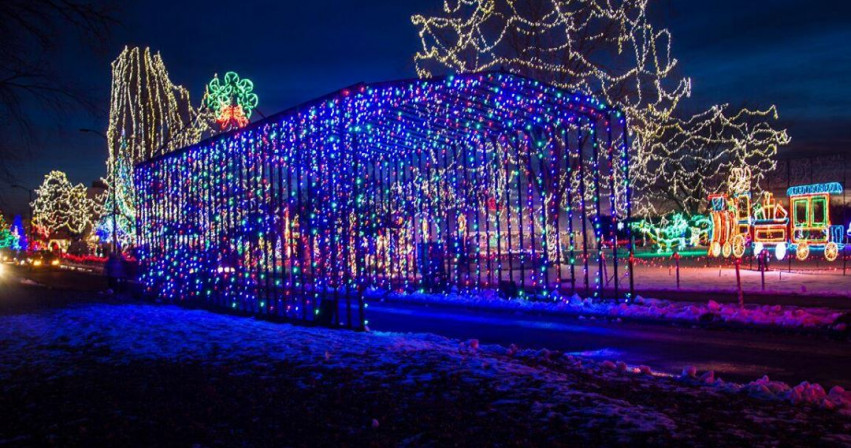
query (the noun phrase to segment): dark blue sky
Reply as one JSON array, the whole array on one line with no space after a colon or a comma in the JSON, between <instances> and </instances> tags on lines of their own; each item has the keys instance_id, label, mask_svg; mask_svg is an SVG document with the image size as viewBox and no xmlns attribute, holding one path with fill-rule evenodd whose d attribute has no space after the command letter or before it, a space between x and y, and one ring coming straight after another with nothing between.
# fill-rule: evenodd
<instances>
[{"instance_id":1,"label":"dark blue sky","mask_svg":"<svg viewBox=\"0 0 851 448\"><path fill-rule=\"evenodd\" d=\"M253 80L260 100L259 110L267 115L353 83L415 77L412 56L420 47L415 28L410 23L411 14L439 12L443 0L329 1L206 1L153 0L126 2L116 14L120 22L104 55L81 54L70 45L56 63L71 80L87 89L105 105L101 118L78 112L39 126L38 154L15 170L25 186L36 187L51 168L66 171L73 182L90 183L105 173L106 144L96 136L77 132L82 126L105 131L110 79L110 62L125 45L147 46L160 51L174 83L188 87L196 103L212 74L233 70ZM851 88L848 81L851 70L851 7L836 1L747 0L700 2L689 0L661 0L650 5L655 26L669 28L673 35L673 55L679 60L681 73L693 78L693 95L685 107L697 109L716 103L756 106L778 105L782 122L788 128L794 142L785 151L803 152L812 150L851 151ZM18 190L3 190L7 211L26 214L26 194Z\"/></svg>"}]
</instances>

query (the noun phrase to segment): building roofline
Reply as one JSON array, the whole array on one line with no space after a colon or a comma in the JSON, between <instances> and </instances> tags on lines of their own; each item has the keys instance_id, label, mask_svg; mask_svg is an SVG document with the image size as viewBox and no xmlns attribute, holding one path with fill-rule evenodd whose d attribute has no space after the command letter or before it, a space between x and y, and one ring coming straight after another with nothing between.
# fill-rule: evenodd
<instances>
[{"instance_id":1,"label":"building roofline","mask_svg":"<svg viewBox=\"0 0 851 448\"><path fill-rule=\"evenodd\" d=\"M402 86L425 82L431 84L439 84L456 78L467 79L484 76L506 76L524 80L548 88L563 92L570 97L580 96L584 100L596 100L593 96L560 88L548 83L536 80L526 76L509 72L504 70L489 70L485 71L456 74L452 73L424 79L416 78L407 78L399 80L383 81L371 83L359 82L330 92L319 97L308 100L275 113L241 128L231 130L214 135L191 145L186 146L170 152L161 154L135 164L136 168L150 165L160 160L177 156L193 148L206 145L213 142L230 138L245 132L249 132L260 128L270 123L276 122L285 117L298 115L301 111L313 107L331 99L348 96L350 92L371 88L382 88ZM622 110L607 104L605 107L598 110L608 113L617 112L622 114Z\"/></svg>"}]
</instances>

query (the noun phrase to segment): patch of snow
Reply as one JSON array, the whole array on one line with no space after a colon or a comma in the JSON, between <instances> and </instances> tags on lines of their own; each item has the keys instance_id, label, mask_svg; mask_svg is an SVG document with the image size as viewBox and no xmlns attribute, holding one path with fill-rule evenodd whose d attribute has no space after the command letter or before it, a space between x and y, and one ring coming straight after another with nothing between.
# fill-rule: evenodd
<instances>
[{"instance_id":1,"label":"patch of snow","mask_svg":"<svg viewBox=\"0 0 851 448\"><path fill-rule=\"evenodd\" d=\"M851 394L838 386L826 392L821 386L804 382L794 387L765 377L747 384L724 383L710 372L698 376L693 366L683 369L683 377L673 378L656 374L647 366L630 369L625 363L592 359L545 349L537 350L482 344L476 339L461 341L434 335L378 332L363 333L288 325L171 306L92 304L0 317L0 389L24 372L39 371L56 378L75 374L80 359L102 363L120 364L151 360L236 366L231 375L249 376L279 361L295 364L319 378L333 371L358 372L345 387L405 387L413 389L450 378L456 391L492 387L498 396L490 407L516 407L516 403L531 403L531 418L547 421L554 419L570 421L574 428L600 428L626 440L637 433L659 433L680 441L681 432L694 423L693 417L680 415L669 407L673 396L682 402L698 400L716 412L726 412L730 400L749 400L747 407L770 407L760 415L769 419L777 409L790 409L789 405L818 407L845 413L851 412ZM312 388L311 382L299 379L297 387ZM378 420L370 416L372 429L380 426ZM731 413L727 421L739 419Z\"/></svg>"}]
</instances>

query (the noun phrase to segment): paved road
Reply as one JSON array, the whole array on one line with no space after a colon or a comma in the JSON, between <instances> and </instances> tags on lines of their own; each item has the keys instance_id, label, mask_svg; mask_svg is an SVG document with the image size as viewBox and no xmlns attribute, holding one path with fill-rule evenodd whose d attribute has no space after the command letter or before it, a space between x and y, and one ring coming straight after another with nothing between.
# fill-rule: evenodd
<instances>
[{"instance_id":1,"label":"paved road","mask_svg":"<svg viewBox=\"0 0 851 448\"><path fill-rule=\"evenodd\" d=\"M839 385L851 390L851 342L834 340L823 337L762 331L718 330L654 324L616 323L603 320L582 320L572 317L558 317L500 313L388 303L371 302L368 309L369 326L374 331L429 332L460 339L478 338L482 343L516 344L527 348L545 348L575 353L600 359L621 360L633 365L645 364L658 371L679 373L685 365L692 365L701 370L713 370L725 380L748 381L767 374L772 378L796 384L804 380L818 382L827 387ZM0 279L0 308L8 307L12 293L28 286L20 284L20 275L64 291L73 290L70 301L101 300L96 293L106 288L103 277L71 271L46 271L28 272L17 269L6 269L6 275ZM50 298L41 297L39 307L56 305Z\"/></svg>"},{"instance_id":2,"label":"paved road","mask_svg":"<svg viewBox=\"0 0 851 448\"><path fill-rule=\"evenodd\" d=\"M53 307L57 307L72 303L103 301L104 297L100 292L106 289L106 281L104 277L85 273L53 268L44 268L32 270L4 263L0 267L0 314L23 312Z\"/></svg>"},{"instance_id":3,"label":"paved road","mask_svg":"<svg viewBox=\"0 0 851 448\"><path fill-rule=\"evenodd\" d=\"M851 389L851 342L834 340L824 337L782 333L733 330L717 330L653 324L618 323L601 320L582 320L572 317L560 317L521 315L385 303L370 303L368 310L369 326L374 331L429 332L460 339L476 338L482 343L514 344L530 348L545 348L580 354L600 359L621 360L633 365L645 364L660 372L679 373L684 366L691 365L702 371L711 370L726 380L749 381L767 374L772 378L796 384L801 381L819 382L824 386L840 385Z\"/></svg>"}]
</instances>

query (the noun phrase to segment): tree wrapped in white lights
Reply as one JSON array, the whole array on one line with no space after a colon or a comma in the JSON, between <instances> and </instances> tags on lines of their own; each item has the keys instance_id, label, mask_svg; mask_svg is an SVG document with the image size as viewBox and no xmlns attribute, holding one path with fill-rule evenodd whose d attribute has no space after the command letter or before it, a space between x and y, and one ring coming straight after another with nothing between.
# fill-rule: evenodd
<instances>
[{"instance_id":1,"label":"tree wrapped in white lights","mask_svg":"<svg viewBox=\"0 0 851 448\"><path fill-rule=\"evenodd\" d=\"M43 182L39 188L35 190L36 199L30 204L33 210L33 226L43 227L50 235L64 229L74 236L81 237L93 223L92 218L95 205L94 201L88 198L86 187L82 184L72 185L64 172L54 170L46 175Z\"/></svg>"},{"instance_id":2,"label":"tree wrapped in white lights","mask_svg":"<svg viewBox=\"0 0 851 448\"><path fill-rule=\"evenodd\" d=\"M200 139L200 135L191 125L195 115L187 89L172 83L159 53L152 53L149 48L125 48L112 65L112 80L109 125L107 135L111 155L118 153L127 156L130 162L136 163L196 142ZM127 144L122 148L122 138L127 138Z\"/></svg>"},{"instance_id":3,"label":"tree wrapped in white lights","mask_svg":"<svg viewBox=\"0 0 851 448\"><path fill-rule=\"evenodd\" d=\"M681 101L691 94L691 79L675 75L677 60L671 56L671 33L666 29L657 29L648 21L646 0L444 0L442 17L413 16L412 21L419 31L422 48L414 57L419 77L430 77L440 71L472 72L499 69L523 75L567 89L595 96L625 112L632 132L630 174L635 193L633 211L642 214L678 209L693 213L706 202L706 194L720 188L723 184L712 176L701 178L704 174L735 167L752 166L756 182L772 167L777 146L789 142L786 133L772 128L768 121L776 116L776 109L730 112L728 106L717 106L688 118L681 118L675 113ZM691 165L700 166L699 173L688 170Z\"/></svg>"},{"instance_id":4,"label":"tree wrapped in white lights","mask_svg":"<svg viewBox=\"0 0 851 448\"><path fill-rule=\"evenodd\" d=\"M135 191L132 176L133 170L125 157L118 157L107 162L113 168L107 181L107 191L103 198L103 204L101 208L101 218L97 225L96 234L101 242L112 244L114 235L120 247L126 247L135 241L136 226L135 213ZM121 141L122 151L126 145L126 139Z\"/></svg>"},{"instance_id":5,"label":"tree wrapped in white lights","mask_svg":"<svg viewBox=\"0 0 851 448\"><path fill-rule=\"evenodd\" d=\"M644 208L652 210L652 204L660 204L689 213L695 213L705 205L709 193L758 190L761 181L776 168L776 156L778 147L789 143L790 139L785 131L775 130L769 122L777 118L776 108L772 106L766 110L756 110L742 109L731 113L727 104L715 106L686 120L675 119L663 129L658 139L648 142L648 150L641 153L638 163L645 168L641 171L647 175L654 173L659 174L654 178L643 178L643 185L648 187L643 198L647 203ZM737 172L748 172L746 185L741 184L742 176L730 176Z\"/></svg>"},{"instance_id":6,"label":"tree wrapped in white lights","mask_svg":"<svg viewBox=\"0 0 851 448\"><path fill-rule=\"evenodd\" d=\"M98 228L98 234L111 242L113 222L118 226L119 242L125 245L132 244L135 232L135 192L132 180L132 167L137 163L200 141L202 135L209 127L201 113L192 107L187 89L172 83L159 53L152 53L149 48L125 48L112 65L112 81L109 123L107 138L109 147L108 170L105 182L108 186L106 202Z\"/></svg>"}]
</instances>

